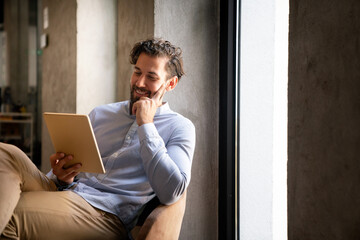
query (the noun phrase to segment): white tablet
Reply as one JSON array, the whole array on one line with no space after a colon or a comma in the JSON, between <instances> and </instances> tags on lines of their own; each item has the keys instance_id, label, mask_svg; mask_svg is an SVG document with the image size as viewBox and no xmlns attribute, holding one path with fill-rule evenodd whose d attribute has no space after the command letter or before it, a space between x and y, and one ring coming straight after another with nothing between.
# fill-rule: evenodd
<instances>
[{"instance_id":1,"label":"white tablet","mask_svg":"<svg viewBox=\"0 0 360 240\"><path fill-rule=\"evenodd\" d=\"M93 131L89 117L87 115L60 113L51 113L47 112L43 114L55 151L73 155L73 160L68 163L64 166L65 168L77 163L82 163L80 170L82 172L101 173L105 173L104 167Z\"/></svg>"}]
</instances>

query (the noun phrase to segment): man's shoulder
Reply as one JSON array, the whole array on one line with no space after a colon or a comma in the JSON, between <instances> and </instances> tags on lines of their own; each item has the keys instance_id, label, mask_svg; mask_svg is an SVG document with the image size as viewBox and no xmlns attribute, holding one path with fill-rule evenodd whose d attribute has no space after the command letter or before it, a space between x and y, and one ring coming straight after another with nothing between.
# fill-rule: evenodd
<instances>
[{"instance_id":1,"label":"man's shoulder","mask_svg":"<svg viewBox=\"0 0 360 240\"><path fill-rule=\"evenodd\" d=\"M121 116L125 117L129 115L128 112L128 104L127 100L122 102L118 102L101 105L100 105L96 107L91 111L89 115L91 120L93 121L95 120L99 120L104 121L104 119L115 118L121 117Z\"/></svg>"},{"instance_id":2,"label":"man's shoulder","mask_svg":"<svg viewBox=\"0 0 360 240\"><path fill-rule=\"evenodd\" d=\"M180 139L192 142L194 143L195 141L196 132L195 127L192 121L188 118L179 113L174 112L174 115L171 121L169 121L166 128L172 137L173 138Z\"/></svg>"},{"instance_id":3,"label":"man's shoulder","mask_svg":"<svg viewBox=\"0 0 360 240\"><path fill-rule=\"evenodd\" d=\"M169 111L166 117L166 125L171 125L175 128L180 128L195 129L195 127L192 121L188 118L181 114L182 113L177 112L170 110L172 111Z\"/></svg>"},{"instance_id":4,"label":"man's shoulder","mask_svg":"<svg viewBox=\"0 0 360 240\"><path fill-rule=\"evenodd\" d=\"M117 102L100 105L94 108L92 112L118 112L124 110L126 110L128 105L128 101L124 101L120 102Z\"/></svg>"},{"instance_id":5,"label":"man's shoulder","mask_svg":"<svg viewBox=\"0 0 360 240\"><path fill-rule=\"evenodd\" d=\"M194 127L194 125L192 121L190 119L179 113L175 113L177 114L177 118L178 120L181 124L189 126Z\"/></svg>"}]
</instances>

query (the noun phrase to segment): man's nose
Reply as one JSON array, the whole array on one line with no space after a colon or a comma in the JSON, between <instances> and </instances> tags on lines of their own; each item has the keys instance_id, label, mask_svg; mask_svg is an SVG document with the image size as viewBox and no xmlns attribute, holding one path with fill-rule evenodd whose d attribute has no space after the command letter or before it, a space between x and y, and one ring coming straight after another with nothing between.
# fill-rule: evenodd
<instances>
[{"instance_id":1,"label":"man's nose","mask_svg":"<svg viewBox=\"0 0 360 240\"><path fill-rule=\"evenodd\" d=\"M140 75L136 82L136 86L139 87L145 87L145 77L142 73L142 75Z\"/></svg>"}]
</instances>

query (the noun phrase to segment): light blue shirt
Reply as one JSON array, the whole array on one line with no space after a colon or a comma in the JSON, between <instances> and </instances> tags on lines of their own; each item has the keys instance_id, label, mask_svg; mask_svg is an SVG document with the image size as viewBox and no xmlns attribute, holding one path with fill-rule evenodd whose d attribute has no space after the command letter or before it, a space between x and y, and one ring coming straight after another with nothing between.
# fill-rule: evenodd
<instances>
[{"instance_id":1,"label":"light blue shirt","mask_svg":"<svg viewBox=\"0 0 360 240\"><path fill-rule=\"evenodd\" d=\"M153 123L145 124L139 127L136 122L135 116L129 114L129 101L125 101L96 107L89 115L106 172L105 174L80 173L77 177L77 185L71 190L81 196L93 206L107 212L117 215L122 221L129 228L141 207L156 195L163 204L171 204L177 201L188 186L190 181L192 160L195 146L195 128L191 121L170 109L168 103L158 108ZM48 176L55 178L51 171Z\"/></svg>"}]
</instances>

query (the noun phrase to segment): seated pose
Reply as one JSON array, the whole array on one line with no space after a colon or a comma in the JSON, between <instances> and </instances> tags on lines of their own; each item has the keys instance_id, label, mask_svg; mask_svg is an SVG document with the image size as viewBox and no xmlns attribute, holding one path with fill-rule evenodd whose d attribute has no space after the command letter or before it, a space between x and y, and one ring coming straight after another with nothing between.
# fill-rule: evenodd
<instances>
[{"instance_id":1,"label":"seated pose","mask_svg":"<svg viewBox=\"0 0 360 240\"><path fill-rule=\"evenodd\" d=\"M195 142L195 128L191 121L170 109L169 104L162 102L165 92L173 90L184 73L180 49L169 42L159 39L150 39L135 44L130 55L130 60L134 67L130 82L131 101L119 102L100 106L93 109L89 115L106 172L105 174L96 174L79 172L81 165L76 164L66 169L62 166L72 159L71 153L55 153L50 158L52 170L46 175L41 172L22 151L12 145L0 143L0 239L128 239L128 233L134 225L138 215L144 205L157 195L161 203L168 205L176 202L181 196L189 185Z\"/></svg>"}]
</instances>

